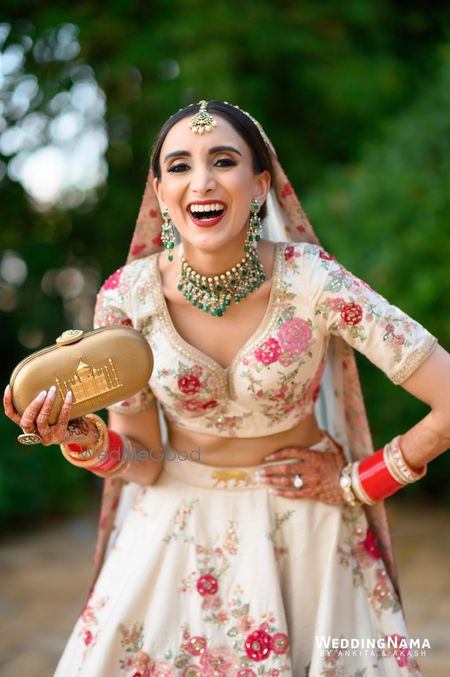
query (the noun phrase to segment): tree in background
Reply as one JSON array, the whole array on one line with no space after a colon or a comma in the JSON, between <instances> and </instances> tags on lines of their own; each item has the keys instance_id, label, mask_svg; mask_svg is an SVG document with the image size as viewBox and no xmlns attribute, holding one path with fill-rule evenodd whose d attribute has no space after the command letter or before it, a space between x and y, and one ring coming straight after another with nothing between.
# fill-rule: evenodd
<instances>
[{"instance_id":1,"label":"tree in background","mask_svg":"<svg viewBox=\"0 0 450 677\"><path fill-rule=\"evenodd\" d=\"M154 1L150 9L144 2L72 2L68 7L16 2L10 5L8 21L0 26L1 48L0 187L2 204L0 302L5 385L13 365L26 354L52 342L62 329L72 325L90 328L96 291L104 278L123 263L142 193L152 139L166 117L183 105L202 98L229 100L252 112L267 129L321 239L345 265L426 326L448 346L448 229L445 218L448 196L444 184L448 160L448 86L449 82L448 11L441 3L352 2L348 4L255 0L244 7L235 0L208 3L198 0ZM8 453L3 454L0 469L0 509L3 527L18 518L81 505L94 481L66 464L55 449L17 448L15 427L2 417L0 429ZM407 426L420 416L420 404L392 386L362 359L366 397L376 443ZM417 491L450 496L441 472L417 486ZM450 462L443 458L433 465L446 468Z\"/></svg>"}]
</instances>

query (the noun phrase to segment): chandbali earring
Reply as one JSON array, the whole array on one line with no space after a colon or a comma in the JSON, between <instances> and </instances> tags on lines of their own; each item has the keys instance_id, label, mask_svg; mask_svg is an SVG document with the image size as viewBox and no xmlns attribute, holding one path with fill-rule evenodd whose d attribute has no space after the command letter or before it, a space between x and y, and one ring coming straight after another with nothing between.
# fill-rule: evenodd
<instances>
[{"instance_id":1,"label":"chandbali earring","mask_svg":"<svg viewBox=\"0 0 450 677\"><path fill-rule=\"evenodd\" d=\"M252 248L256 248L256 244L261 238L261 229L262 227L261 220L258 214L259 214L260 206L257 200L252 200L251 209L251 213L245 246L244 247L244 251L249 252Z\"/></svg>"},{"instance_id":2,"label":"chandbali earring","mask_svg":"<svg viewBox=\"0 0 450 677\"><path fill-rule=\"evenodd\" d=\"M168 251L168 257L169 261L173 261L173 255L172 251L175 245L174 225L170 218L168 209L164 208L162 211L162 215L165 222L162 225L161 239L163 243L164 248Z\"/></svg>"}]
</instances>

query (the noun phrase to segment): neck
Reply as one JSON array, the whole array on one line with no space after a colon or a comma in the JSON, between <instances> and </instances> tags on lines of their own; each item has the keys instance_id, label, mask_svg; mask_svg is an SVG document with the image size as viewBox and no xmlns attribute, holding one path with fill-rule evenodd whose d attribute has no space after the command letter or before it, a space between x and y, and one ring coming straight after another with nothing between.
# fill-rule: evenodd
<instances>
[{"instance_id":1,"label":"neck","mask_svg":"<svg viewBox=\"0 0 450 677\"><path fill-rule=\"evenodd\" d=\"M184 257L192 268L197 272L203 275L209 276L219 274L233 267L238 262L245 257L244 247L246 236L246 230L242 233L239 233L235 238L227 243L218 250L208 252L194 247L190 242L182 241Z\"/></svg>"}]
</instances>

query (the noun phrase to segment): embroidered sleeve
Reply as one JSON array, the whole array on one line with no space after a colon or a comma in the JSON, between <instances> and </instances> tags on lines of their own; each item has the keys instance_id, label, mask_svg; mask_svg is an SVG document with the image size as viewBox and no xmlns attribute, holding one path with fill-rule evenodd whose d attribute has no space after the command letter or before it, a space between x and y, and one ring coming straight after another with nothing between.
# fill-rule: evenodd
<instances>
[{"instance_id":1,"label":"embroidered sleeve","mask_svg":"<svg viewBox=\"0 0 450 677\"><path fill-rule=\"evenodd\" d=\"M94 318L94 328L115 325L133 326L131 295L131 272L128 266L124 266L111 275L104 283L97 296ZM132 415L149 409L152 405L155 398L148 384L133 396L109 406L107 410L127 415Z\"/></svg>"},{"instance_id":2,"label":"embroidered sleeve","mask_svg":"<svg viewBox=\"0 0 450 677\"><path fill-rule=\"evenodd\" d=\"M303 250L303 254L308 270L307 278L310 297L314 304L314 313L317 324L323 332L339 335L349 344L362 353L388 376L393 383L400 384L408 378L432 352L438 341L430 332L400 309L392 305L365 282L348 271L330 255L318 246L307 244Z\"/></svg>"}]
</instances>

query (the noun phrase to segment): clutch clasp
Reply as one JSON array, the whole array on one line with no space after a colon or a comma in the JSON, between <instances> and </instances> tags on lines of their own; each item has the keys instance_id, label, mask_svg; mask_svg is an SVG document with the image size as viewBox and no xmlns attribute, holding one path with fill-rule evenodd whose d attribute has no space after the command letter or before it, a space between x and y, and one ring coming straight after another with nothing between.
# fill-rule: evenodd
<instances>
[{"instance_id":1,"label":"clutch clasp","mask_svg":"<svg viewBox=\"0 0 450 677\"><path fill-rule=\"evenodd\" d=\"M61 346L68 345L76 342L82 339L84 332L78 329L71 329L63 332L56 340L56 345Z\"/></svg>"}]
</instances>

